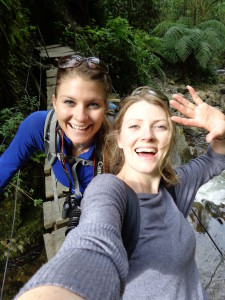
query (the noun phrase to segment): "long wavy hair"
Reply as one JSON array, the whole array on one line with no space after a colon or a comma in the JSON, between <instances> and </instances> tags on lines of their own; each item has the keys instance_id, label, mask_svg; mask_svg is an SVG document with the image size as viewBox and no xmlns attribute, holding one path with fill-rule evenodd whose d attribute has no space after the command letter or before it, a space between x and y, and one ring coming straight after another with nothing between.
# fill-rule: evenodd
<instances>
[{"instance_id":1,"label":"long wavy hair","mask_svg":"<svg viewBox=\"0 0 225 300\"><path fill-rule=\"evenodd\" d=\"M93 69L89 68L85 60L77 67L58 68L57 72L55 92L55 96L57 100L58 91L60 86L64 81L78 77L84 80L89 81L93 81L101 84L105 93L105 97L104 102L107 108L108 101L108 97L112 92L112 82L109 74L104 73L97 69ZM97 147L99 147L101 151L103 160L103 165L105 165L105 158L104 154L105 152L104 147L105 149L104 138L106 134L110 131L111 125L106 116L107 111L106 112L102 124L98 132L96 137Z\"/></svg>"},{"instance_id":2,"label":"long wavy hair","mask_svg":"<svg viewBox=\"0 0 225 300\"><path fill-rule=\"evenodd\" d=\"M125 161L123 150L118 147L117 141L122 127L124 116L129 107L136 103L146 101L147 103L161 107L166 113L167 119L169 126L169 132L167 149L161 159L159 166L159 173L161 176L161 180L163 184L168 187L176 183L178 179L175 174L172 166L170 157L174 149L176 142L176 127L171 119L171 113L167 103L156 96L151 95L146 93L142 95L132 95L125 98L121 103L119 112L115 120L112 130L106 135L105 140L105 155L106 159L105 162L109 173L118 174L124 165Z\"/></svg>"}]
</instances>

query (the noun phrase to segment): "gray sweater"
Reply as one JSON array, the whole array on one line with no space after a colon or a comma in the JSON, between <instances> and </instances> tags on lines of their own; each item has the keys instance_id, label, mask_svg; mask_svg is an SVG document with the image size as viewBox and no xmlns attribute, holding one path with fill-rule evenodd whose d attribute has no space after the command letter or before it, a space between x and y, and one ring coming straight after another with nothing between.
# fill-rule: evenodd
<instances>
[{"instance_id":1,"label":"gray sweater","mask_svg":"<svg viewBox=\"0 0 225 300\"><path fill-rule=\"evenodd\" d=\"M129 269L125 250L122 243L120 233L126 206L126 196L123 182L113 175L106 174L95 177L86 190L84 199L82 201L82 213L79 226L68 234L64 243L57 255L37 272L25 286L22 291L28 290L33 287L47 284L61 286L82 296L86 299L120 299L120 294L125 299L189 300L209 299L201 285L199 274L194 258L195 254L195 234L186 219L191 209L194 198L199 187L215 175L219 175L225 168L225 156L216 154L209 147L206 154L176 169L181 181L175 186L176 204L164 186L160 186L158 194L138 194L141 213L140 235L138 243L129 261Z\"/></svg>"}]
</instances>

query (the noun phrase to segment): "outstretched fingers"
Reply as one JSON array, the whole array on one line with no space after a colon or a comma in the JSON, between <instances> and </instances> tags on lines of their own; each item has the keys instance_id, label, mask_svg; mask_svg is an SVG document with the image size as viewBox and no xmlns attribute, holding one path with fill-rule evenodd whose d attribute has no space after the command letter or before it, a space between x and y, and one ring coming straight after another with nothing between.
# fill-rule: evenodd
<instances>
[{"instance_id":1,"label":"outstretched fingers","mask_svg":"<svg viewBox=\"0 0 225 300\"><path fill-rule=\"evenodd\" d=\"M185 126L198 127L198 122L194 119L190 119L184 118L177 116L173 116L172 115L171 120L177 123Z\"/></svg>"},{"instance_id":2,"label":"outstretched fingers","mask_svg":"<svg viewBox=\"0 0 225 300\"><path fill-rule=\"evenodd\" d=\"M202 103L203 103L202 99L200 98L195 90L195 89L190 86L187 86L187 88L192 98L196 105L198 105Z\"/></svg>"},{"instance_id":3,"label":"outstretched fingers","mask_svg":"<svg viewBox=\"0 0 225 300\"><path fill-rule=\"evenodd\" d=\"M181 113L185 116L191 118L195 117L194 116L194 113L195 105L189 101L180 96L176 94L172 97L176 100L170 100L170 102L171 106Z\"/></svg>"}]
</instances>

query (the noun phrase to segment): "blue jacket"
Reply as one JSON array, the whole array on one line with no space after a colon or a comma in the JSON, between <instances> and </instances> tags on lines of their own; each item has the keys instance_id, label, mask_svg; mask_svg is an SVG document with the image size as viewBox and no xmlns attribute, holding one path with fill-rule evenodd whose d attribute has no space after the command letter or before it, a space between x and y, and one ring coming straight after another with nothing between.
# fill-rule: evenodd
<instances>
[{"instance_id":1,"label":"blue jacket","mask_svg":"<svg viewBox=\"0 0 225 300\"><path fill-rule=\"evenodd\" d=\"M28 116L21 124L16 135L7 149L0 157L0 193L2 192L5 186L9 183L11 179L16 173L26 162L33 154L35 151L40 150L41 152L45 152L44 143L44 126L48 111L37 111ZM85 189L91 180L93 176L93 166L86 166L78 165L77 169L77 173L79 181L80 188L80 192L83 193ZM69 187L69 181L62 167L61 162L57 159L53 166L53 170L58 181L64 186ZM65 153L71 155L72 151L72 144L70 140L64 135L64 149ZM80 158L92 160L92 156L94 151L94 143L88 152L84 153L79 156ZM70 167L67 163L67 168L69 171L72 184L73 184L73 179ZM71 191L74 193L74 184Z\"/></svg>"}]
</instances>

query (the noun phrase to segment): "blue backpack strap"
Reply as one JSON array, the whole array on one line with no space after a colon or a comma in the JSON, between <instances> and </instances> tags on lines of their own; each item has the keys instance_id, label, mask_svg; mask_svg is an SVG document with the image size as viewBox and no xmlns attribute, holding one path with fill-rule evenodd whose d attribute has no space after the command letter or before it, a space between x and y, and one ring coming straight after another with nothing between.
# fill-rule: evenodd
<instances>
[{"instance_id":1,"label":"blue backpack strap","mask_svg":"<svg viewBox=\"0 0 225 300\"><path fill-rule=\"evenodd\" d=\"M125 183L124 183L126 191L127 196L126 213L124 219L121 233L124 246L127 252L128 258L128 260L131 256L137 244L139 236L140 226L140 208L138 199L136 193Z\"/></svg>"}]
</instances>

